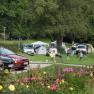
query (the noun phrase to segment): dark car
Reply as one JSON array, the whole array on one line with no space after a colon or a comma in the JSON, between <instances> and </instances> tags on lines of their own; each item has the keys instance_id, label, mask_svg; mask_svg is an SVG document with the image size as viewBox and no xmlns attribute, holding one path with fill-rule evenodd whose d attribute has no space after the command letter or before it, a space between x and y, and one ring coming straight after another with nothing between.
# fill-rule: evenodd
<instances>
[{"instance_id":1,"label":"dark car","mask_svg":"<svg viewBox=\"0 0 94 94\"><path fill-rule=\"evenodd\" d=\"M13 60L14 62L13 61L14 67L15 69L22 68L23 68L28 65L29 65L29 60L26 58L22 56L16 54L10 50L2 47L0 49L0 56L7 57Z\"/></svg>"},{"instance_id":2,"label":"dark car","mask_svg":"<svg viewBox=\"0 0 94 94\"><path fill-rule=\"evenodd\" d=\"M10 58L2 56L0 56L0 67L3 69L13 69L14 67L14 60Z\"/></svg>"}]
</instances>

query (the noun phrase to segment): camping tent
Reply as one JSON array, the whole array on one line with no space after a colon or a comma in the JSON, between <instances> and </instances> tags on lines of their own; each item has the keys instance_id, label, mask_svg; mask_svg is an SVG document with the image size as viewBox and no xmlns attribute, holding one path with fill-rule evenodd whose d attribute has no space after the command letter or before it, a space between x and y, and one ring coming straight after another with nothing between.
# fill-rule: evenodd
<instances>
[{"instance_id":1,"label":"camping tent","mask_svg":"<svg viewBox=\"0 0 94 94\"><path fill-rule=\"evenodd\" d=\"M49 44L41 41L37 41L37 42L32 43L34 47L35 46L37 45L42 46L48 46Z\"/></svg>"},{"instance_id":2,"label":"camping tent","mask_svg":"<svg viewBox=\"0 0 94 94\"><path fill-rule=\"evenodd\" d=\"M36 54L46 55L47 51L46 47L44 46L40 46L40 47L36 49Z\"/></svg>"}]
</instances>

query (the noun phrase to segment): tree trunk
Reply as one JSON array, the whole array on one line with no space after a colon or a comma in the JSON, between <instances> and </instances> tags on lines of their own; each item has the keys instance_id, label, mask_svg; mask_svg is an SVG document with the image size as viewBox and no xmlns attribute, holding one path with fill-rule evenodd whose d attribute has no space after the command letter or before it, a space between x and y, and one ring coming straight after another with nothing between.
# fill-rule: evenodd
<instances>
[{"instance_id":1,"label":"tree trunk","mask_svg":"<svg viewBox=\"0 0 94 94\"><path fill-rule=\"evenodd\" d=\"M62 48L63 36L61 34L59 37L58 35L57 42L57 48L59 53L62 53Z\"/></svg>"}]
</instances>

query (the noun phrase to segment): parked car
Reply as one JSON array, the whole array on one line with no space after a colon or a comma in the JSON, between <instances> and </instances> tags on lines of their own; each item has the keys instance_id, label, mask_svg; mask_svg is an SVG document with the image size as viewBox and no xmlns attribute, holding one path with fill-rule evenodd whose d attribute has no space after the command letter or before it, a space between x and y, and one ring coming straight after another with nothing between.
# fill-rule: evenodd
<instances>
[{"instance_id":1,"label":"parked car","mask_svg":"<svg viewBox=\"0 0 94 94\"><path fill-rule=\"evenodd\" d=\"M23 52L30 55L34 55L34 49L33 45L29 44L22 44L21 47L22 52Z\"/></svg>"},{"instance_id":2,"label":"parked car","mask_svg":"<svg viewBox=\"0 0 94 94\"><path fill-rule=\"evenodd\" d=\"M85 55L87 52L87 46L83 44L79 44L76 49L76 53L78 54L79 52L83 52Z\"/></svg>"},{"instance_id":3,"label":"parked car","mask_svg":"<svg viewBox=\"0 0 94 94\"><path fill-rule=\"evenodd\" d=\"M14 67L14 60L11 58L3 56L0 56L0 68L5 69L13 69Z\"/></svg>"},{"instance_id":4,"label":"parked car","mask_svg":"<svg viewBox=\"0 0 94 94\"><path fill-rule=\"evenodd\" d=\"M14 67L15 69L24 68L25 68L25 66L29 65L29 60L26 58L22 56L16 54L10 50L2 47L0 49L0 56L7 57L13 60L14 62L13 61Z\"/></svg>"}]
</instances>

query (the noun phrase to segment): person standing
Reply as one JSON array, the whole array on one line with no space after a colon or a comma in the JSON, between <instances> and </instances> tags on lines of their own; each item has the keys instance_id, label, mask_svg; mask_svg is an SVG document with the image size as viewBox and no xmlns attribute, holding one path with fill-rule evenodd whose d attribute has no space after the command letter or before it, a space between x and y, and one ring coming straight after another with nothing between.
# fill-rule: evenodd
<instances>
[{"instance_id":1,"label":"person standing","mask_svg":"<svg viewBox=\"0 0 94 94\"><path fill-rule=\"evenodd\" d=\"M55 58L56 54L55 56L55 51L54 50L50 52L50 56L52 61L55 63L56 62Z\"/></svg>"},{"instance_id":2,"label":"person standing","mask_svg":"<svg viewBox=\"0 0 94 94\"><path fill-rule=\"evenodd\" d=\"M84 57L84 55L82 51L81 51L79 52L80 60Z\"/></svg>"}]
</instances>

